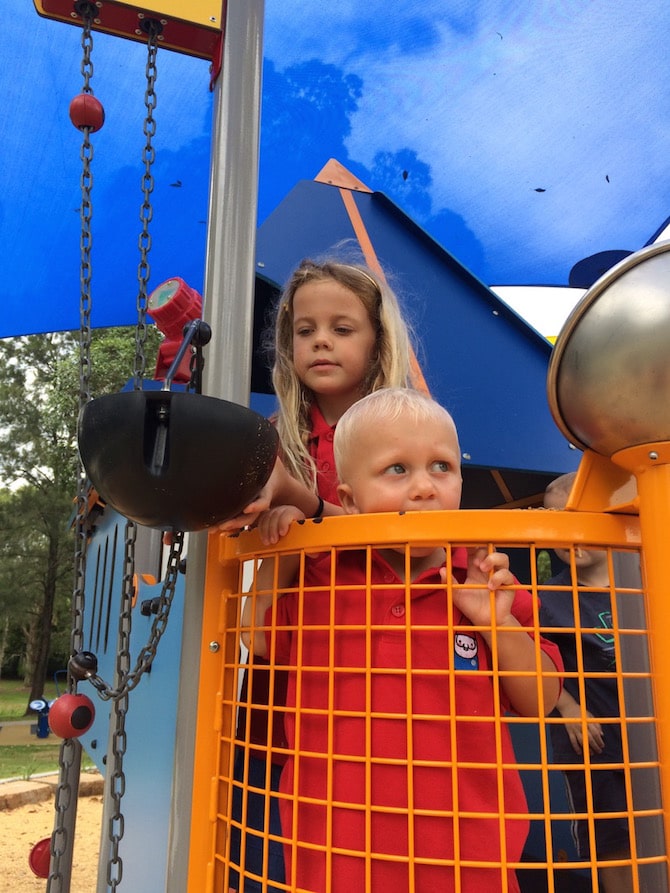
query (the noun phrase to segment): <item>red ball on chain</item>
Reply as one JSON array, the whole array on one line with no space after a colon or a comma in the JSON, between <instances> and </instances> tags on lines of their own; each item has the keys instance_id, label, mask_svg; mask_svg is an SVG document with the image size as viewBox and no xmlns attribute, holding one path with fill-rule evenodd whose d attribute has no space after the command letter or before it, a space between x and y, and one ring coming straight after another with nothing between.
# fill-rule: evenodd
<instances>
[{"instance_id":1,"label":"red ball on chain","mask_svg":"<svg viewBox=\"0 0 670 893\"><path fill-rule=\"evenodd\" d=\"M94 132L100 129L104 123L105 115L104 109L100 101L92 93L83 93L78 95L70 102L69 112L70 118L75 127L81 130L89 128L90 132Z\"/></svg>"},{"instance_id":2,"label":"red ball on chain","mask_svg":"<svg viewBox=\"0 0 670 893\"><path fill-rule=\"evenodd\" d=\"M66 693L57 698L51 706L48 716L49 726L54 734L64 739L75 738L84 734L91 726L95 717L95 709L91 700L85 695L77 693Z\"/></svg>"}]
</instances>

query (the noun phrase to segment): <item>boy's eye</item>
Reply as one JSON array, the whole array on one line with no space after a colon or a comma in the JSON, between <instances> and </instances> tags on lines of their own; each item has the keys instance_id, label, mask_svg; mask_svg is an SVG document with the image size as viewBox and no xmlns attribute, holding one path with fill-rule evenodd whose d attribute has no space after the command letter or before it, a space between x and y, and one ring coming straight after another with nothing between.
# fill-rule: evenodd
<instances>
[{"instance_id":1,"label":"boy's eye","mask_svg":"<svg viewBox=\"0 0 670 893\"><path fill-rule=\"evenodd\" d=\"M438 460L433 463L433 470L437 472L445 473L450 470L450 466L448 462L442 460Z\"/></svg>"},{"instance_id":2,"label":"boy's eye","mask_svg":"<svg viewBox=\"0 0 670 893\"><path fill-rule=\"evenodd\" d=\"M405 467L400 463L395 463L389 466L388 466L385 473L392 475L400 475L405 473Z\"/></svg>"}]
</instances>

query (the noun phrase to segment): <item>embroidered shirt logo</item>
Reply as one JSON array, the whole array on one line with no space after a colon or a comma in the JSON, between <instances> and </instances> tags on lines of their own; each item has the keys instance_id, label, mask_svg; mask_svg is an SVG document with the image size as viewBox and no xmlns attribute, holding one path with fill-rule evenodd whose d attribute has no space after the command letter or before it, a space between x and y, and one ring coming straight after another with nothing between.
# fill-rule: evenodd
<instances>
[{"instance_id":1,"label":"embroidered shirt logo","mask_svg":"<svg viewBox=\"0 0 670 893\"><path fill-rule=\"evenodd\" d=\"M454 669L463 669L474 670L478 669L478 646L476 637L462 632L457 632L454 638Z\"/></svg>"}]
</instances>

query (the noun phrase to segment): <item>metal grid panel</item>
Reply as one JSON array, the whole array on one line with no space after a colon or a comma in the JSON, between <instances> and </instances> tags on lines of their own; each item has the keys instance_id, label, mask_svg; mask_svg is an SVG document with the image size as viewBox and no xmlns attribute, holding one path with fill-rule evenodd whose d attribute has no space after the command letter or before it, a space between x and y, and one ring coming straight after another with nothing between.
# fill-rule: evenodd
<instances>
[{"instance_id":1,"label":"metal grid panel","mask_svg":"<svg viewBox=\"0 0 670 893\"><path fill-rule=\"evenodd\" d=\"M594 847L600 822L619 818L630 834L630 855L618 861L637 891L663 888L667 883L661 792L664 786L658 759L646 615L647 598L640 577L641 553L637 518L627 515L533 511L474 511L338 518L299 526L274 549L262 549L255 534L210 539L203 663L207 681L201 688L190 890L221 890L233 885L269 884L268 890L338 891L353 880L361 890L387 889L390 876L400 889L500 890L598 890L598 873L609 865ZM548 670L540 664L539 635L553 630L541 627L537 568L540 552L555 547L568 548L573 556L577 546L607 550L612 585L600 594L610 597L616 666L604 676L615 683L619 709L598 722L623 727L623 758L599 763L587 753L570 765L554 759L549 727L564 720L551 716L521 716L508 710L500 691L506 677L524 675L536 681L539 700ZM491 715L476 714L463 707L473 671L460 660L459 636L472 637L473 628L454 618L452 607L460 585L450 580L444 585L444 621L418 626L416 585L375 580L371 544L397 547L408 556L410 546L441 546L449 556L455 548L481 546L507 552L520 583L533 596L531 628L515 628L514 635L534 635L536 666L517 674L499 668L495 628L474 629L492 636L491 651L478 670L493 691ZM252 666L250 676L266 674L270 683L269 724L289 732L284 743L253 738L251 709L263 710L239 684L246 667L239 620L244 598L260 599L277 588L282 560L299 557L299 577L282 593L294 600L296 623L276 614L281 598L273 598L267 628L247 629L264 637L270 649L269 667ZM305 556L326 551L336 563L361 549L366 583L305 585ZM626 806L613 815L593 809L591 782L605 772L616 772L623 781ZM581 614L583 591L573 583L553 588L552 597L571 600L575 626L561 630L579 640L600 632ZM585 774L587 806L575 815L562 792L565 769ZM354 595L365 603L363 622L353 626L339 621L339 603ZM570 826L579 817L587 824L588 852L578 856L571 843ZM373 615L371 605L384 597L395 605L394 629ZM268 861L271 841L283 852L286 875L282 883ZM272 700L276 677L286 670L289 682L288 703ZM528 813L509 794L518 770L525 789ZM305 608L319 598L324 606L323 623L305 622ZM485 776L488 796L479 806L464 794ZM390 634L404 655L393 667L383 655ZM423 655L441 653L425 645L430 638L445 644L442 657L431 664ZM424 686L437 691L435 713L426 713ZM255 798L262 804L258 829L249 826ZM287 665L277 662L286 639L293 642ZM584 707L572 722L586 732L589 718ZM593 674L581 666L572 676L585 686ZM313 636L322 638L322 661L314 660ZM259 846L262 855L253 868L252 851ZM260 558L267 559L264 573L256 570ZM428 741L444 746L425 753ZM269 565L275 580L263 582ZM246 719L235 729L240 710Z\"/></svg>"}]
</instances>

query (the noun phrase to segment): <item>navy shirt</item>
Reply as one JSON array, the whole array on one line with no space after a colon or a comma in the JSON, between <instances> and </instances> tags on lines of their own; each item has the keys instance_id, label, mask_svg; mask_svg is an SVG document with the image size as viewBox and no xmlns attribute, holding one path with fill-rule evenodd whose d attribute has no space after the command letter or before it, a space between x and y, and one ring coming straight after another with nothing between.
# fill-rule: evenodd
<instances>
[{"instance_id":1,"label":"navy shirt","mask_svg":"<svg viewBox=\"0 0 670 893\"><path fill-rule=\"evenodd\" d=\"M563 659L566 673L577 672L578 647L581 647L584 672L599 674L585 677L586 707L595 717L612 718L620 715L616 675L615 643L612 628L610 593L584 590L580 587L578 597L579 615L575 624L572 588L561 591L544 590L541 594L540 620L542 627L565 627L565 632L543 632L544 636L558 645ZM619 723L602 723L605 745L603 753L590 755L591 762L620 762L622 758L621 727ZM551 724L551 736L555 759L560 762L575 762L583 764L583 755L575 753L564 724ZM544 585L571 587L571 568L566 568ZM581 703L578 678L565 676L564 688L577 702ZM593 632L575 633L575 628L598 630ZM561 716L555 709L551 716Z\"/></svg>"}]
</instances>

